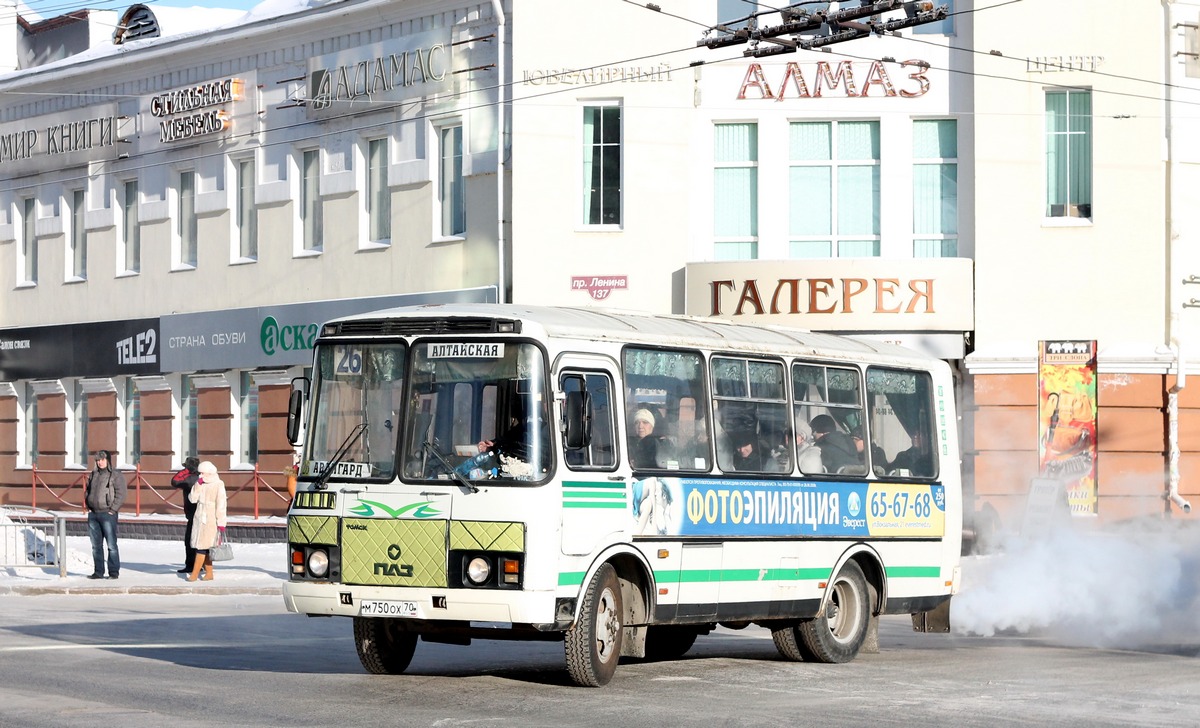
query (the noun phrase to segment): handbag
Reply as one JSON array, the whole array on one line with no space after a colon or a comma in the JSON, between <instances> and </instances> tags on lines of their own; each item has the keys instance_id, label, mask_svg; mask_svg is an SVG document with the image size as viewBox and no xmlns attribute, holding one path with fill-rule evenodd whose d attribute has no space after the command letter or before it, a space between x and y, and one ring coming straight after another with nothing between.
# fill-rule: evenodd
<instances>
[{"instance_id":1,"label":"handbag","mask_svg":"<svg viewBox=\"0 0 1200 728\"><path fill-rule=\"evenodd\" d=\"M209 559L214 562L233 560L233 551L231 543L218 530L218 543L209 550Z\"/></svg>"}]
</instances>

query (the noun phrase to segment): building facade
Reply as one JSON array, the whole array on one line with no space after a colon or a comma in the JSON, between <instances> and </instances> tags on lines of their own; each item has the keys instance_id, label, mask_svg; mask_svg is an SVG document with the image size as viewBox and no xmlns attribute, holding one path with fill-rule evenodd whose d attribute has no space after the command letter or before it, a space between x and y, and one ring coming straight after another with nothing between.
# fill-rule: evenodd
<instances>
[{"instance_id":1,"label":"building facade","mask_svg":"<svg viewBox=\"0 0 1200 728\"><path fill-rule=\"evenodd\" d=\"M581 18L546 0L472 2L349 0L271 16L250 14L200 32L91 40L87 52L17 65L0 80L0 282L0 487L16 503L37 476L69 482L89 466L88 451L112 448L123 467L164 474L190 453L276 482L292 451L282 435L285 403L318 322L336 315L419 301L474 300L637 309L772 323L892 340L951 361L961 382L964 461L977 510L990 522L1017 525L1039 464L1038 343L1052 338L1097 341L1096 516L1109 519L1181 511L1200 469L1200 395L1186 385L1188 341L1197 342L1190 284L1200 272L1188 241L1198 227L1188 196L1198 151L1181 121L1195 93L1197 3L1167 2L1130 22L1118 39L1098 19L1110 0L1037 0L996 8L955 0L945 21L810 51L754 57L751 44L704 48L705 27L748 25L743 1L612 3L586 15L587 33L562 30ZM158 11L135 5L121 14L123 27L146 27ZM1069 27L1029 22L1037 12L1086 19ZM757 23L780 22L765 9Z\"/></svg>"}]
</instances>

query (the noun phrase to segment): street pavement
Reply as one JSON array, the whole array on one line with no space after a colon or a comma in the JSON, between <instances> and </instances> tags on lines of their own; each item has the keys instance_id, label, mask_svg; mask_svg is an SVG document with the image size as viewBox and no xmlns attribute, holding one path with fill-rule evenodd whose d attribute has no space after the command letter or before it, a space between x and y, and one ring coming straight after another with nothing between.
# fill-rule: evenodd
<instances>
[{"instance_id":1,"label":"street pavement","mask_svg":"<svg viewBox=\"0 0 1200 728\"><path fill-rule=\"evenodd\" d=\"M118 544L121 560L119 579L92 580L86 577L94 572L89 538L70 536L66 538L67 575L60 578L58 565L46 568L28 567L0 567L0 594L40 595L45 594L250 594L279 595L286 575L286 545L282 543L233 544L234 560L214 564L214 580L189 582L177 570L183 566L184 548L181 541L152 540L120 538ZM0 547L0 563L8 563L13 560L3 558L4 550Z\"/></svg>"}]
</instances>

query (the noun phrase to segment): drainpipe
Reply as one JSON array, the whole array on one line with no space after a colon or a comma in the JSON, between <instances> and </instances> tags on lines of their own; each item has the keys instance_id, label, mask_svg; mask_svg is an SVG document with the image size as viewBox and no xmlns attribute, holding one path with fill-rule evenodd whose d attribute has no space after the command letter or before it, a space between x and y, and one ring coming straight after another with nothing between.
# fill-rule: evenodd
<instances>
[{"instance_id":1,"label":"drainpipe","mask_svg":"<svg viewBox=\"0 0 1200 728\"><path fill-rule=\"evenodd\" d=\"M1164 0L1162 4L1164 32L1165 66L1166 85L1165 92L1166 183L1166 232L1168 280L1176 281L1168 286L1167 297L1169 312L1169 333L1171 348L1175 355L1175 382L1168 392L1167 412L1168 416L1168 490L1166 498L1184 513L1190 513L1191 504L1179 494L1180 476L1180 452L1178 428L1179 412L1179 395L1186 385L1186 362L1182 340L1181 305L1177 308L1175 288L1181 267L1179 263L1179 244L1173 232L1173 212L1175 192L1173 184L1173 173L1175 161L1173 155L1173 137L1175 133L1173 119L1172 64L1175 57L1170 51L1172 44L1171 3Z\"/></svg>"},{"instance_id":2,"label":"drainpipe","mask_svg":"<svg viewBox=\"0 0 1200 728\"><path fill-rule=\"evenodd\" d=\"M1186 364L1182 345L1176 337L1171 344L1176 356L1176 376L1174 385L1168 392L1168 436L1169 442L1168 471L1168 500L1185 513L1190 513L1191 504L1179 494L1180 474L1180 450L1178 432L1179 406L1179 393L1186 387ZM1172 323L1178 327L1179 313L1172 313Z\"/></svg>"},{"instance_id":3,"label":"drainpipe","mask_svg":"<svg viewBox=\"0 0 1200 728\"><path fill-rule=\"evenodd\" d=\"M497 88L497 223L498 273L498 302L502 304L508 302L506 283L507 275L506 239L504 230L505 194L505 140L506 134L505 115L506 111L505 94L508 87L506 79L505 47L506 39L506 20L502 0L491 0L493 12L496 18L498 50L497 57L497 69L499 82Z\"/></svg>"}]
</instances>

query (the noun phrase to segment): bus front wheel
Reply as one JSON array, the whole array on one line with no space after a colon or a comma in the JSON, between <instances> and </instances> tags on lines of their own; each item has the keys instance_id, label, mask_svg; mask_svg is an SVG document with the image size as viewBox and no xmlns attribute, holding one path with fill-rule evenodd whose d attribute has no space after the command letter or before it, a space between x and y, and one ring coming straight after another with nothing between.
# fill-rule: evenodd
<instances>
[{"instance_id":1,"label":"bus front wheel","mask_svg":"<svg viewBox=\"0 0 1200 728\"><path fill-rule=\"evenodd\" d=\"M393 619L383 618L353 617L353 629L356 647L360 661L367 671L374 674L401 674L408 668L414 654L418 635L399 628L399 622Z\"/></svg>"},{"instance_id":2,"label":"bus front wheel","mask_svg":"<svg viewBox=\"0 0 1200 728\"><path fill-rule=\"evenodd\" d=\"M829 663L846 663L856 657L866 638L871 606L866 578L857 563L848 560L831 583L826 601L819 616L796 625L772 631L777 650L787 659Z\"/></svg>"},{"instance_id":3,"label":"bus front wheel","mask_svg":"<svg viewBox=\"0 0 1200 728\"><path fill-rule=\"evenodd\" d=\"M580 686L595 687L606 685L613 677L621 655L623 630L622 619L623 605L619 582L615 571L610 564L604 564L598 569L586 589L577 622L565 635L565 652L567 668L572 680Z\"/></svg>"}]
</instances>

